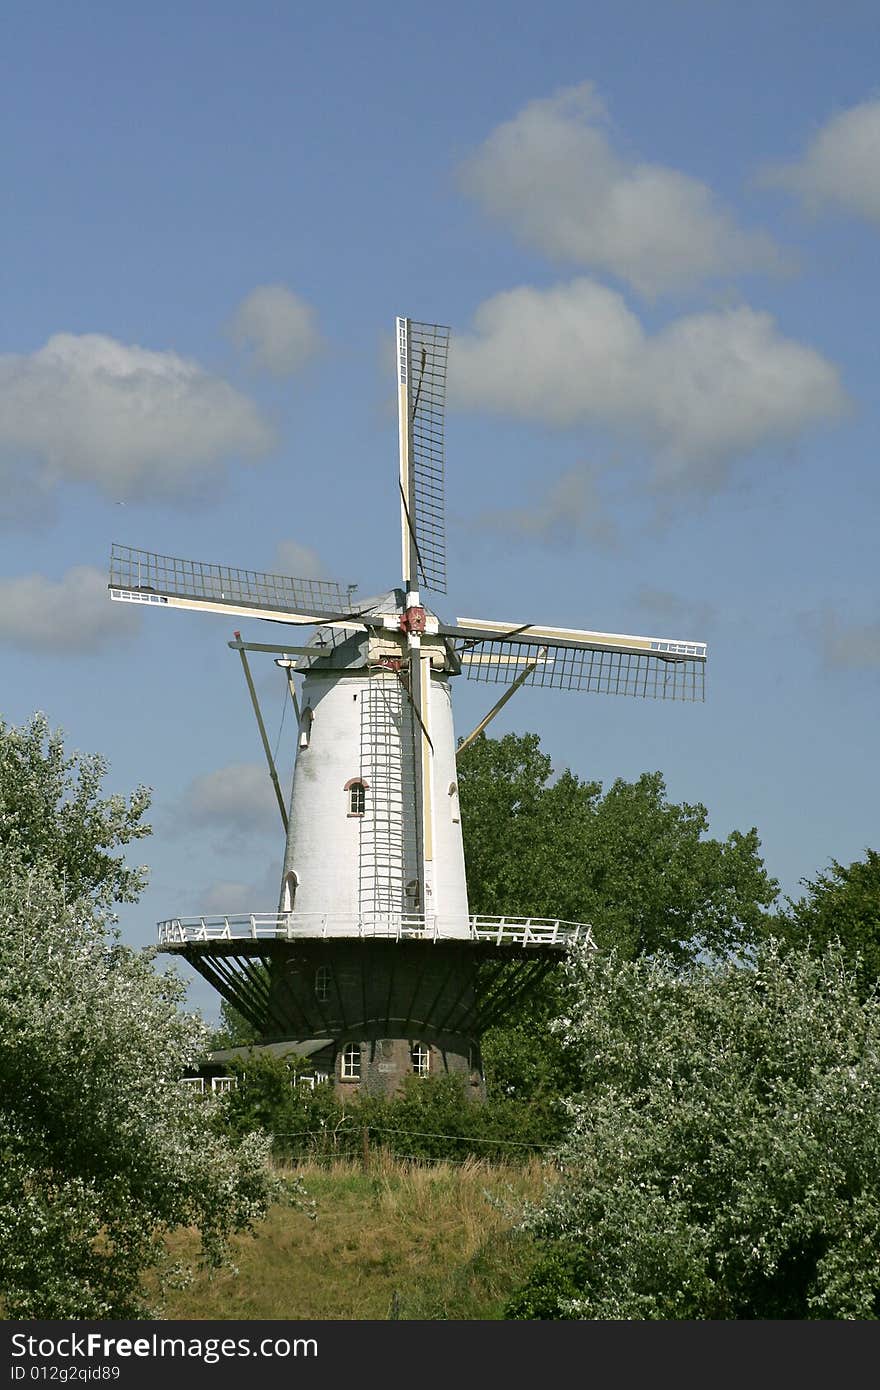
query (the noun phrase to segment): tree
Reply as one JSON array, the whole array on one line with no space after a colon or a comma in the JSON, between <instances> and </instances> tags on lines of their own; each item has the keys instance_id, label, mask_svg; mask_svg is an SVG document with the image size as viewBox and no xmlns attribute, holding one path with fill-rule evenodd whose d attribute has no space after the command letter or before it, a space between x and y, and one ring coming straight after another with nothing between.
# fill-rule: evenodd
<instances>
[{"instance_id":1,"label":"tree","mask_svg":"<svg viewBox=\"0 0 880 1390\"><path fill-rule=\"evenodd\" d=\"M724 841L708 838L708 815L705 806L669 803L661 772L645 773L633 784L618 779L603 796L601 783L582 781L568 769L553 781L551 760L540 751L538 736L509 734L496 741L482 736L469 747L458 768L470 905L478 913L546 916L590 923L603 951L613 946L627 959L663 951L684 963L702 952L726 953L746 950L762 935L766 908L776 899L777 885L764 870L757 830L733 831Z\"/></svg>"},{"instance_id":2,"label":"tree","mask_svg":"<svg viewBox=\"0 0 880 1390\"><path fill-rule=\"evenodd\" d=\"M118 794L103 799L98 793L109 766L99 754L65 756L62 731L52 731L45 715L39 711L21 728L0 723L0 870L5 860L22 865L41 865L50 870L70 902L82 896L103 909L115 902L135 902L146 883L146 868L128 866L123 857L111 851L150 834L152 828L142 821L151 801L148 788L139 785L128 799Z\"/></svg>"},{"instance_id":3,"label":"tree","mask_svg":"<svg viewBox=\"0 0 880 1390\"><path fill-rule=\"evenodd\" d=\"M222 1000L220 1006L220 1026L210 1035L209 1046L212 1051L252 1045L257 1041L256 1031L251 1023L227 1000Z\"/></svg>"},{"instance_id":4,"label":"tree","mask_svg":"<svg viewBox=\"0 0 880 1390\"><path fill-rule=\"evenodd\" d=\"M819 873L815 880L802 880L808 893L796 902L787 898L787 905L773 922L772 930L788 943L823 953L832 943L839 942L855 974L862 994L866 995L876 988L880 975L880 854L868 848L864 861L855 861L846 867L832 859L830 872Z\"/></svg>"},{"instance_id":5,"label":"tree","mask_svg":"<svg viewBox=\"0 0 880 1390\"><path fill-rule=\"evenodd\" d=\"M252 1134L236 1141L221 1134L212 1102L197 1102L178 1085L179 1075L204 1054L208 1032L199 1017L181 1011L185 985L171 972L157 973L149 956L124 946L108 919L113 900L135 898L144 870L128 868L116 849L147 832L141 820L150 796L142 787L130 798L99 796L104 760L64 756L61 734L49 734L42 715L22 729L0 726L0 1284L4 1315L19 1318L127 1318L147 1312L142 1282L145 1271L164 1269L166 1234L178 1226L198 1227L204 1260L213 1265L223 1259L230 1233L252 1228L276 1188L266 1164L267 1140Z\"/></svg>"},{"instance_id":6,"label":"tree","mask_svg":"<svg viewBox=\"0 0 880 1390\"><path fill-rule=\"evenodd\" d=\"M745 952L766 933L765 909L776 899L777 885L764 870L757 831L732 832L724 842L709 837L705 806L669 803L661 773L645 774L632 784L618 779L604 795L600 783L582 781L567 769L554 781L551 760L541 750L537 734L507 735L497 741L480 736L462 758L458 769L470 907L477 913L557 917L591 924L598 948L631 958L665 952L683 964L705 952ZM557 969L517 1009L516 1017L488 1031L482 1043L489 1084L499 1093L544 1104L577 1085L572 1063L550 1029L563 1006Z\"/></svg>"},{"instance_id":7,"label":"tree","mask_svg":"<svg viewBox=\"0 0 880 1390\"><path fill-rule=\"evenodd\" d=\"M543 1242L545 1257L508 1309L509 1317L617 1319L876 1319L880 1314L880 1000L862 1000L842 953L834 947L821 957L769 943L751 964L726 962L678 967L668 960L623 960L615 953L583 953L569 961L570 1009L561 1026L566 1046L576 1052L582 1069L582 1090L570 1104L573 1126L560 1158L563 1176L545 1204L524 1222Z\"/></svg>"}]
</instances>

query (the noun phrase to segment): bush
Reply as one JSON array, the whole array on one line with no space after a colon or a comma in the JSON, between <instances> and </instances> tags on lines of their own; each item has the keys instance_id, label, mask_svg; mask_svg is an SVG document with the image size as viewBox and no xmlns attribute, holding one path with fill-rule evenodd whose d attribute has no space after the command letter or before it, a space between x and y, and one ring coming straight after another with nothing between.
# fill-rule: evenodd
<instances>
[{"instance_id":1,"label":"bush","mask_svg":"<svg viewBox=\"0 0 880 1390\"><path fill-rule=\"evenodd\" d=\"M615 1319L876 1319L880 1314L880 999L863 999L839 949L818 957L793 950L783 956L772 942L750 966L728 962L677 970L668 961L629 961L596 953L570 960L571 1001L562 1034L581 1059L582 1092L570 1105L574 1124L560 1155L564 1176L542 1208L528 1215L524 1226L546 1243L547 1257L508 1308L508 1316Z\"/></svg>"},{"instance_id":2,"label":"bush","mask_svg":"<svg viewBox=\"0 0 880 1390\"><path fill-rule=\"evenodd\" d=\"M238 1136L259 1128L272 1136L273 1150L278 1160L321 1159L361 1155L365 1128L370 1146L380 1146L396 1156L426 1161L468 1158L517 1159L558 1141L564 1131L565 1117L561 1107L502 1099L475 1104L465 1079L457 1076L409 1077L395 1098L362 1095L343 1102L326 1082L312 1088L298 1083L309 1064L299 1059L279 1059L258 1052L231 1065L239 1086L222 1098L220 1110L225 1125Z\"/></svg>"}]
</instances>

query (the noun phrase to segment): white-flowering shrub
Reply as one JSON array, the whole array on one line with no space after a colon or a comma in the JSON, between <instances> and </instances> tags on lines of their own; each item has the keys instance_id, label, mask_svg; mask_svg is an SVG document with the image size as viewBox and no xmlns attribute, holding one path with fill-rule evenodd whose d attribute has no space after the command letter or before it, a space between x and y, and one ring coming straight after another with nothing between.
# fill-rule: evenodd
<instances>
[{"instance_id":1,"label":"white-flowering shrub","mask_svg":"<svg viewBox=\"0 0 880 1390\"><path fill-rule=\"evenodd\" d=\"M562 1178L542 1209L529 1214L525 1223L545 1241L546 1258L507 1312L514 1317L614 1319L872 1319L880 1316L880 1005L876 996L863 1001L838 949L819 957L796 951L782 957L772 942L749 967L731 962L677 969L662 961L626 961L596 951L569 962L570 1011L560 1025L567 1047L576 1051L582 1069L583 1091L572 1103L573 1127L561 1160Z\"/></svg>"},{"instance_id":2,"label":"white-flowering shrub","mask_svg":"<svg viewBox=\"0 0 880 1390\"><path fill-rule=\"evenodd\" d=\"M166 1234L179 1227L198 1227L206 1261L222 1260L230 1232L245 1230L264 1213L274 1189L264 1138L252 1135L237 1142L221 1134L211 1102L197 1103L178 1085L181 1072L204 1055L207 1035L201 1019L182 1010L184 986L172 973L159 974L147 955L120 944L108 919L110 901L138 890L140 875L109 852L136 835L149 796L140 788L133 798L97 798L102 763L87 759L77 779L56 735L46 747L45 726L34 720L27 730L0 728L0 1299L7 1318L124 1318L144 1314L143 1274L164 1264Z\"/></svg>"}]
</instances>

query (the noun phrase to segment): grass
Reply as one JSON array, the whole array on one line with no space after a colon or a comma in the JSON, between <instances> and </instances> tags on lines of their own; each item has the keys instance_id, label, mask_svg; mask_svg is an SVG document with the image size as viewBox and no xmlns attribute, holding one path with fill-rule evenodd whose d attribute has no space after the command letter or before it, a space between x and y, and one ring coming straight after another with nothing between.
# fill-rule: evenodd
<instances>
[{"instance_id":1,"label":"grass","mask_svg":"<svg viewBox=\"0 0 880 1390\"><path fill-rule=\"evenodd\" d=\"M254 1236L234 1238L235 1272L201 1273L183 1290L166 1290L160 1316L169 1319L451 1319L481 1320L502 1318L504 1302L522 1282L535 1254L530 1240L513 1229L523 1201L538 1200L554 1173L536 1159L523 1166L469 1160L461 1164L415 1165L377 1153L366 1171L354 1161L339 1161L329 1168L309 1165L296 1168L316 1206L317 1220L290 1206L275 1205ZM174 1258L192 1258L198 1246L195 1232L180 1232L168 1242Z\"/></svg>"}]
</instances>

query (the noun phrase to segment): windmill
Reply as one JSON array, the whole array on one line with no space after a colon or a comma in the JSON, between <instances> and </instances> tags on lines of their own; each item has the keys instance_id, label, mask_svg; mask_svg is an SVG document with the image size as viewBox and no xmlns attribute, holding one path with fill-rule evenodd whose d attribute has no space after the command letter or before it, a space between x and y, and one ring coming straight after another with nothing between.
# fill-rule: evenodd
<instances>
[{"instance_id":1,"label":"windmill","mask_svg":"<svg viewBox=\"0 0 880 1390\"><path fill-rule=\"evenodd\" d=\"M456 771L457 758L522 686L670 699L704 698L705 643L474 618L446 622L423 603L423 590L446 593L444 427L448 328L397 318L397 345L401 586L359 601L354 586L281 576L181 559L113 545L109 594L114 600L256 618L287 626L282 643L230 642L241 658L285 832L285 849L277 912L170 918L159 924L159 948L183 956L249 1020L263 1043L282 1045L311 1058L317 1075L333 1076L337 1087L392 1092L407 1072L465 1072L478 1096L484 1093L479 1039L486 1028L509 1012L574 941L593 942L588 925L549 919L474 916L469 912ZM299 724L290 803L285 802L250 672L248 652L272 653L287 680ZM449 681L461 675L507 687L474 731L456 747Z\"/></svg>"}]
</instances>

